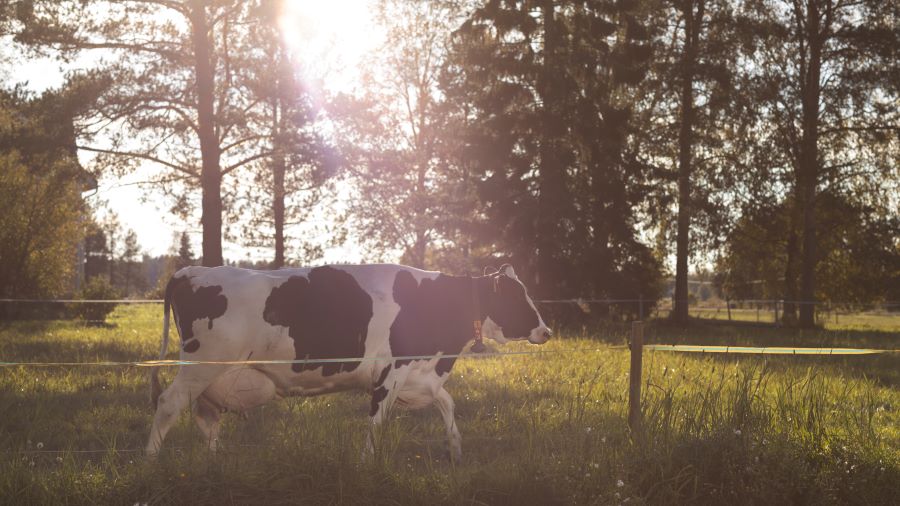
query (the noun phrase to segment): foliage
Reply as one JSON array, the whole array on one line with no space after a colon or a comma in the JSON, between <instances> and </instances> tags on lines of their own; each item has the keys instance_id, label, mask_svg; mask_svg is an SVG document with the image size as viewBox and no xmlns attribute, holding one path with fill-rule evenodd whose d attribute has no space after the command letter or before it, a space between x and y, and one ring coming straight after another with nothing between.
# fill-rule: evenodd
<instances>
[{"instance_id":1,"label":"foliage","mask_svg":"<svg viewBox=\"0 0 900 506\"><path fill-rule=\"evenodd\" d=\"M76 298L88 301L117 300L122 296L112 285L106 276L96 276L87 280L78 294ZM114 311L117 305L116 303L94 302L85 302L81 303L75 302L72 305L75 315L86 322L90 325L101 325L105 323L108 315Z\"/></svg>"},{"instance_id":2,"label":"foliage","mask_svg":"<svg viewBox=\"0 0 900 506\"><path fill-rule=\"evenodd\" d=\"M821 259L818 263L816 275L819 281L816 300L833 303L861 304L883 301L893 286L900 282L900 251L897 246L897 238L900 234L900 222L896 216L882 217L867 204L851 200L846 196L826 193L819 195L817 216L830 227L819 232L818 239ZM781 298L787 259L786 255L791 201L785 201L776 206L761 208L741 218L730 235L725 251L718 264L723 290L730 298L753 298L776 299Z\"/></svg>"},{"instance_id":3,"label":"foliage","mask_svg":"<svg viewBox=\"0 0 900 506\"><path fill-rule=\"evenodd\" d=\"M52 297L67 294L75 277L76 247L83 234L82 220L85 212L80 194L89 178L75 159L68 104L70 96L48 94L37 99L15 92L0 92L0 298Z\"/></svg>"},{"instance_id":4,"label":"foliage","mask_svg":"<svg viewBox=\"0 0 900 506\"><path fill-rule=\"evenodd\" d=\"M258 2L163 2L156 0L133 0L126 3L104 0L80 1L34 0L17 12L16 41L37 52L72 60L87 51L101 50L104 56L98 69L76 73L69 78L102 89L101 99L79 119L79 149L96 154L95 164L122 175L147 162L163 170L151 183L165 190L173 199L172 211L183 217L192 216L197 200L190 197L199 189L202 194L203 262L207 265L222 265L223 209L231 209L235 195L230 183L236 171L273 153L267 136L259 134L265 120L257 106L261 103L255 93L260 70L251 66L255 64L253 48L246 45L247 27L255 17Z\"/></svg>"},{"instance_id":5,"label":"foliage","mask_svg":"<svg viewBox=\"0 0 900 506\"><path fill-rule=\"evenodd\" d=\"M458 157L475 177L479 208L467 230L476 246L497 257L510 258L540 298L571 294L620 298L655 297L660 289L660 266L648 247L638 237L637 212L646 196L649 169L636 158L630 138L633 129L634 89L644 76L650 51L643 10L634 2L560 2L508 0L487 2L474 10L455 33L443 88L453 109L459 135Z\"/></svg>"},{"instance_id":6,"label":"foliage","mask_svg":"<svg viewBox=\"0 0 900 506\"><path fill-rule=\"evenodd\" d=\"M777 0L749 0L739 5L736 35L743 43L742 87L751 100L745 110L751 115L756 142L741 154L750 170L742 194L747 197L745 206L772 205L788 195L792 207L788 210L788 220L783 296L788 301L813 301L820 283L818 264L828 256L820 251L819 237L832 225L816 213L824 204L819 197L830 194L852 195L884 217L896 213L898 142L897 78L900 68L895 54L900 27L896 22L897 5L878 1L842 2L835 0L792 2ZM813 323L812 305L804 304L799 307L799 323L809 326ZM785 310L792 319L798 309L790 304Z\"/></svg>"},{"instance_id":7,"label":"foliage","mask_svg":"<svg viewBox=\"0 0 900 506\"><path fill-rule=\"evenodd\" d=\"M439 77L447 56L449 35L462 16L458 6L446 1L420 2L405 0L378 0L377 18L386 28L385 40L366 65L361 92L340 94L331 104L330 113L339 122L338 135L349 166L348 181L354 185L354 196L349 202L348 217L361 241L377 253L398 254L401 262L420 268L433 268L432 255L448 244L462 250L467 238L455 234L454 226L472 213L473 195L464 188L472 183L459 166L453 143L453 125L448 123L448 109L442 98ZM472 269L470 264L461 266L463 273Z\"/></svg>"},{"instance_id":8,"label":"foliage","mask_svg":"<svg viewBox=\"0 0 900 506\"><path fill-rule=\"evenodd\" d=\"M252 23L248 23L244 37L230 40L232 52L248 55L242 61L243 70L251 82L249 89L259 104L256 111L259 133L272 150L267 156L241 170L253 183L237 190L241 203L229 210L236 222L241 223L241 243L251 247L273 247L274 253L270 268L279 268L287 264L308 263L322 255L321 245L308 237L312 235L324 235L324 230L305 231L311 224L315 210L333 188L327 183L336 174L341 163L335 149L323 133L321 85L301 63L302 49L287 42L290 36L280 31L281 2L267 0L257 2L252 12Z\"/></svg>"}]
</instances>

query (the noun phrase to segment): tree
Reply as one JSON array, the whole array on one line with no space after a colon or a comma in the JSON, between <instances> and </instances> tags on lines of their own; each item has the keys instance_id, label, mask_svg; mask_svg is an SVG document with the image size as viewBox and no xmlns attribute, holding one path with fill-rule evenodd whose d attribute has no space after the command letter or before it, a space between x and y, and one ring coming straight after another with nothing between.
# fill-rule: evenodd
<instances>
[{"instance_id":1,"label":"tree","mask_svg":"<svg viewBox=\"0 0 900 506\"><path fill-rule=\"evenodd\" d=\"M816 277L820 280L815 296L817 300L833 304L860 305L889 300L892 287L900 282L900 257L896 239L900 235L900 220L895 216L880 216L870 205L843 195L827 192L818 195L816 216L830 227L821 231L818 238L822 260L817 263ZM723 290L732 298L753 298L776 299L782 294L785 264L788 260L786 244L789 239L788 229L791 225L791 210L795 204L788 199L776 206L761 208L742 217L731 233L724 252L717 265Z\"/></svg>"},{"instance_id":2,"label":"tree","mask_svg":"<svg viewBox=\"0 0 900 506\"><path fill-rule=\"evenodd\" d=\"M668 224L675 223L675 286L671 319L686 324L688 317L688 270L691 257L714 249L731 213L724 204L734 170L735 132L743 119L735 103L741 100L733 85L737 65L734 23L729 2L716 0L660 1L658 6L651 4L650 26L654 51L647 79L642 84L636 114L642 128L638 135L643 162L656 167L656 188L651 194L652 214L659 222L661 254L668 250L666 237ZM674 204L674 216L668 216Z\"/></svg>"},{"instance_id":3,"label":"tree","mask_svg":"<svg viewBox=\"0 0 900 506\"><path fill-rule=\"evenodd\" d=\"M479 243L513 260L539 297L577 294L635 299L641 296L652 298L659 289L659 264L637 236L636 211L645 197L648 172L631 145L634 87L643 78L650 52L639 6L629 2L490 1L473 12L455 33L445 90L463 131L461 156L476 175L483 214L473 229Z\"/></svg>"},{"instance_id":4,"label":"tree","mask_svg":"<svg viewBox=\"0 0 900 506\"><path fill-rule=\"evenodd\" d=\"M761 136L769 135L783 156L763 158L774 162L766 171L790 192L789 224L787 230L785 273L785 317L790 321L799 313L800 326L813 326L818 266L822 260L820 218L816 216L821 194L863 195L874 204L873 210L883 215L896 214L896 200L890 195L896 190L898 146L891 136L900 131L900 117L895 105L898 95L898 62L896 56L896 40L900 37L896 6L892 2L827 0L787 1L754 0L743 3L742 20L747 62L744 69L759 95L762 121L758 128ZM775 192L780 185L769 185Z\"/></svg>"},{"instance_id":5,"label":"tree","mask_svg":"<svg viewBox=\"0 0 900 506\"><path fill-rule=\"evenodd\" d=\"M0 298L57 296L70 293L76 265L76 248L84 233L82 222L85 212L80 191L88 189L93 182L74 157L74 140L71 135L72 113L86 97L79 95L76 89L34 97L19 90L0 91Z\"/></svg>"},{"instance_id":6,"label":"tree","mask_svg":"<svg viewBox=\"0 0 900 506\"><path fill-rule=\"evenodd\" d=\"M181 232L179 239L178 246L176 271L184 267L192 265L194 262L194 255L188 234L185 232Z\"/></svg>"},{"instance_id":7,"label":"tree","mask_svg":"<svg viewBox=\"0 0 900 506\"><path fill-rule=\"evenodd\" d=\"M350 179L358 189L358 197L351 201L349 212L354 226L365 243L376 252L399 252L403 263L422 268L429 263L430 254L444 242L454 188L461 183L459 173L450 161L451 155L446 149L446 140L453 134L446 127L446 109L442 101L439 79L442 66L446 58L448 37L460 16L459 8L450 2L419 2L407 0L379 0L377 17L387 30L384 42L369 62L365 75L363 93L337 97L331 111L340 124L338 133L350 173Z\"/></svg>"},{"instance_id":8,"label":"tree","mask_svg":"<svg viewBox=\"0 0 900 506\"><path fill-rule=\"evenodd\" d=\"M280 1L262 0L254 8L256 22L247 27L243 53L255 56L245 59L244 66L250 70L248 87L259 102L258 112L259 132L271 148L271 154L246 168L255 184L244 191L244 204L235 208L245 215L251 216L243 228L244 243L253 246L274 246L274 258L269 267L278 269L285 264L289 227L305 223L323 196L326 182L336 173L339 162L333 148L317 130L321 126L320 111L296 53L287 43L279 27ZM309 259L322 254L317 244L294 237L303 258Z\"/></svg>"},{"instance_id":9,"label":"tree","mask_svg":"<svg viewBox=\"0 0 900 506\"><path fill-rule=\"evenodd\" d=\"M145 280L142 274L139 270L139 259L142 253L135 230L129 229L125 236L121 253L117 261L121 265L120 272L123 284L123 292L126 296L132 293L132 290L141 290L145 289Z\"/></svg>"},{"instance_id":10,"label":"tree","mask_svg":"<svg viewBox=\"0 0 900 506\"><path fill-rule=\"evenodd\" d=\"M186 193L198 186L201 190L203 265L222 265L223 208L228 206L229 192L222 192L227 178L239 168L270 155L271 150L248 116L259 103L245 88L249 80L242 79L241 56L233 53L232 39L240 37L245 24L252 21L252 4L235 0L207 1L130 0L122 2L106 0L33 0L17 9L18 22L16 40L42 52L54 51L63 58L72 58L86 50L102 50L105 64L100 72L86 72L82 78L99 81L106 89L97 106L82 118L78 149L98 154L96 163L126 171L140 163L153 163L165 172L155 181L176 197L175 211L186 216L192 209Z\"/></svg>"}]
</instances>

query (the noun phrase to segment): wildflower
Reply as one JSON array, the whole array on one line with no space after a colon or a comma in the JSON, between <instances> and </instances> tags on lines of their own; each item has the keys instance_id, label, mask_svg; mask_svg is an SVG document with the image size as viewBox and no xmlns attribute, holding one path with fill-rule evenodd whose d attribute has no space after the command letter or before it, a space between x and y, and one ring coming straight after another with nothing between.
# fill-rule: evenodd
<instances>
[{"instance_id":1,"label":"wildflower","mask_svg":"<svg viewBox=\"0 0 900 506\"><path fill-rule=\"evenodd\" d=\"M42 442L38 442L36 446L38 449L42 449L44 446L44 444Z\"/></svg>"},{"instance_id":2,"label":"wildflower","mask_svg":"<svg viewBox=\"0 0 900 506\"><path fill-rule=\"evenodd\" d=\"M585 431L586 433L590 433L592 429L591 427L586 427Z\"/></svg>"},{"instance_id":3,"label":"wildflower","mask_svg":"<svg viewBox=\"0 0 900 506\"><path fill-rule=\"evenodd\" d=\"M618 479L616 483L617 488L621 488L624 487L625 484L623 480L619 479Z\"/></svg>"},{"instance_id":4,"label":"wildflower","mask_svg":"<svg viewBox=\"0 0 900 506\"><path fill-rule=\"evenodd\" d=\"M59 456L55 458L58 463L62 463L63 462L63 458L61 456Z\"/></svg>"},{"instance_id":5,"label":"wildflower","mask_svg":"<svg viewBox=\"0 0 900 506\"><path fill-rule=\"evenodd\" d=\"M614 495L615 498L618 499L621 497L619 492L616 492Z\"/></svg>"},{"instance_id":6,"label":"wildflower","mask_svg":"<svg viewBox=\"0 0 900 506\"><path fill-rule=\"evenodd\" d=\"M741 436L742 432L740 429L735 429L734 432L735 435L740 436Z\"/></svg>"},{"instance_id":7,"label":"wildflower","mask_svg":"<svg viewBox=\"0 0 900 506\"><path fill-rule=\"evenodd\" d=\"M601 437L601 441L602 443L606 443L607 439L606 436L602 436L604 437Z\"/></svg>"}]
</instances>

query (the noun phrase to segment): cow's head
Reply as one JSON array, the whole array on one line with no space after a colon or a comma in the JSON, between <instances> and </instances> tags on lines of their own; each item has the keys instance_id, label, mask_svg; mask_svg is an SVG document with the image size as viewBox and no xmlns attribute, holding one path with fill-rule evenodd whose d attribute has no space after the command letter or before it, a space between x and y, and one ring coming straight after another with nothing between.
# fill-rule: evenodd
<instances>
[{"instance_id":1,"label":"cow's head","mask_svg":"<svg viewBox=\"0 0 900 506\"><path fill-rule=\"evenodd\" d=\"M551 331L545 324L523 285L518 278L511 265L503 265L498 272L488 275L492 285L487 298L486 310L487 316L483 325L482 332L483 336L502 344L509 341L526 339L534 344L544 344L551 336Z\"/></svg>"}]
</instances>

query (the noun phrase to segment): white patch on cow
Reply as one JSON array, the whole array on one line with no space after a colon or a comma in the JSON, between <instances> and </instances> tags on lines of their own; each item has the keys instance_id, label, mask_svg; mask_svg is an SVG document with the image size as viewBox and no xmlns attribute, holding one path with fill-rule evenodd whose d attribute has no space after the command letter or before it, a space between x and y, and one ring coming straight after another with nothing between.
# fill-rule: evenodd
<instances>
[{"instance_id":1,"label":"white patch on cow","mask_svg":"<svg viewBox=\"0 0 900 506\"><path fill-rule=\"evenodd\" d=\"M482 336L493 340L499 344L504 344L510 341L504 336L501 327L493 321L490 317L486 317L482 325Z\"/></svg>"}]
</instances>

